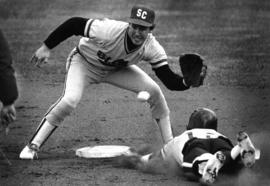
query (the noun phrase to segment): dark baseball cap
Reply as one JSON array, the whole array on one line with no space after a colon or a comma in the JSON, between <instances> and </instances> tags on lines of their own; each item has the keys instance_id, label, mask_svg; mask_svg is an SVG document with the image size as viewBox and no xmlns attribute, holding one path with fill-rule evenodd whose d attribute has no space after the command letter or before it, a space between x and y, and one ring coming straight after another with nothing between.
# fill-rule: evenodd
<instances>
[{"instance_id":1,"label":"dark baseball cap","mask_svg":"<svg viewBox=\"0 0 270 186\"><path fill-rule=\"evenodd\" d=\"M130 23L139 25L147 27L151 27L155 25L154 23L155 19L155 14L154 10L151 9L140 5L137 5L132 8L130 17L128 21Z\"/></svg>"}]
</instances>

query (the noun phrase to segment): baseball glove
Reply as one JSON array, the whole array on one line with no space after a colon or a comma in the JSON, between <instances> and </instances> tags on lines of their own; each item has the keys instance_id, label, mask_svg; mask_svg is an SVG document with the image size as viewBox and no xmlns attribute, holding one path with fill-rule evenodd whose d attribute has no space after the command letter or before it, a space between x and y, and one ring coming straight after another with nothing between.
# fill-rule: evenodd
<instances>
[{"instance_id":1,"label":"baseball glove","mask_svg":"<svg viewBox=\"0 0 270 186\"><path fill-rule=\"evenodd\" d=\"M207 70L207 66L204 64L203 63L203 59L199 54L195 54L191 53L189 54L184 54L179 57L179 62L183 76L185 82L188 87L198 87L202 85L206 75Z\"/></svg>"}]
</instances>

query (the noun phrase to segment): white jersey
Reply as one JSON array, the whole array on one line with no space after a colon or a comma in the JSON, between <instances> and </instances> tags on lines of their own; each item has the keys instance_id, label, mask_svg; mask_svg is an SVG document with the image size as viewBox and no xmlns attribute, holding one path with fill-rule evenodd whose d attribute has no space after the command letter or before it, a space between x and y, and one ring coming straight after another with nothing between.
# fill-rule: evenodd
<instances>
[{"instance_id":1,"label":"white jersey","mask_svg":"<svg viewBox=\"0 0 270 186\"><path fill-rule=\"evenodd\" d=\"M89 19L85 27L84 34L85 37L81 38L78 47L81 54L85 58L87 62L99 67L106 69L113 69L118 66L125 66L129 65L136 64L141 61L147 61L151 64L154 69L161 66L167 64L167 56L163 48L151 33L148 36L146 40L141 47L132 51L128 51L127 44L127 35L128 23L120 21L113 20L105 18L100 20L98 19Z\"/></svg>"},{"instance_id":2,"label":"white jersey","mask_svg":"<svg viewBox=\"0 0 270 186\"><path fill-rule=\"evenodd\" d=\"M227 137L223 135L212 129L191 129L193 130L188 130L184 132L180 135L176 137L167 144L161 149L161 153L164 159L174 158L181 166L183 162L183 156L182 151L187 141L188 141L193 138L203 139L207 139L211 138L214 139L222 136L223 137L227 138Z\"/></svg>"}]
</instances>

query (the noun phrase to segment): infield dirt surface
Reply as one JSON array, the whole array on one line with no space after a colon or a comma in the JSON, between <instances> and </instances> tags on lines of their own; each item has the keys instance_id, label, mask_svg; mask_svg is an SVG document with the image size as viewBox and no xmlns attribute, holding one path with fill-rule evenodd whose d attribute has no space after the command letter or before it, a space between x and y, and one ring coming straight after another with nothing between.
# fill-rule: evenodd
<instances>
[{"instance_id":1,"label":"infield dirt surface","mask_svg":"<svg viewBox=\"0 0 270 186\"><path fill-rule=\"evenodd\" d=\"M9 43L14 60L14 66L16 70L20 96L16 103L17 113L17 121L10 126L11 130L8 136L1 134L0 139L1 152L0 157L0 185L6 186L67 185L118 185L122 186L153 185L184 185L191 186L199 184L186 180L182 175L178 176L171 174L147 174L139 171L121 167L112 159L83 159L75 156L75 150L85 146L96 145L127 145L137 147L144 144L152 145L154 150L161 147L161 137L157 127L151 118L150 111L147 104L138 102L135 94L106 84L92 85L87 88L78 107L53 134L39 153L39 160L33 161L25 161L18 158L20 152L31 137L48 108L59 98L62 92L65 73L65 62L70 50L77 44L79 38L75 36L62 43L53 50L52 57L47 65L38 69L28 62L34 52L51 31L68 18L75 16L94 18L108 17L122 20L128 16L134 1L116 0L78 0L74 1L54 0L0 0L0 25ZM217 113L219 120L219 131L226 135L235 141L237 132L241 130L247 131L256 145L262 152L261 158L252 169L244 169L236 174L221 174L218 178L216 185L254 186L270 185L269 175L270 167L269 159L270 103L270 65L269 61L270 55L270 2L266 0L236 0L232 1L222 0L196 0L192 1L182 0L150 0L135 2L152 6L156 10L157 18L157 26L153 33L164 47L170 59L175 59L180 53L195 52L204 56L208 69L208 74L204 86L181 92L168 91L156 77L149 64L142 62L139 66L153 77L161 87L164 93L171 111L171 120L175 134L179 134L185 130L185 126L192 111L198 107L207 107L212 109ZM176 72L180 72L177 62L171 62L170 66Z\"/></svg>"}]
</instances>

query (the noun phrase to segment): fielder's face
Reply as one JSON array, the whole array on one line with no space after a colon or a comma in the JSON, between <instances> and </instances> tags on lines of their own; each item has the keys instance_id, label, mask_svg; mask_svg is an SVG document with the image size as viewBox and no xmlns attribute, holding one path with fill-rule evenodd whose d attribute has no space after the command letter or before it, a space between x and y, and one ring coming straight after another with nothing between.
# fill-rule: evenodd
<instances>
[{"instance_id":1,"label":"fielder's face","mask_svg":"<svg viewBox=\"0 0 270 186\"><path fill-rule=\"evenodd\" d=\"M148 35L151 31L150 27L147 27L135 24L129 24L128 34L130 38L134 45L142 45L146 39Z\"/></svg>"}]
</instances>

